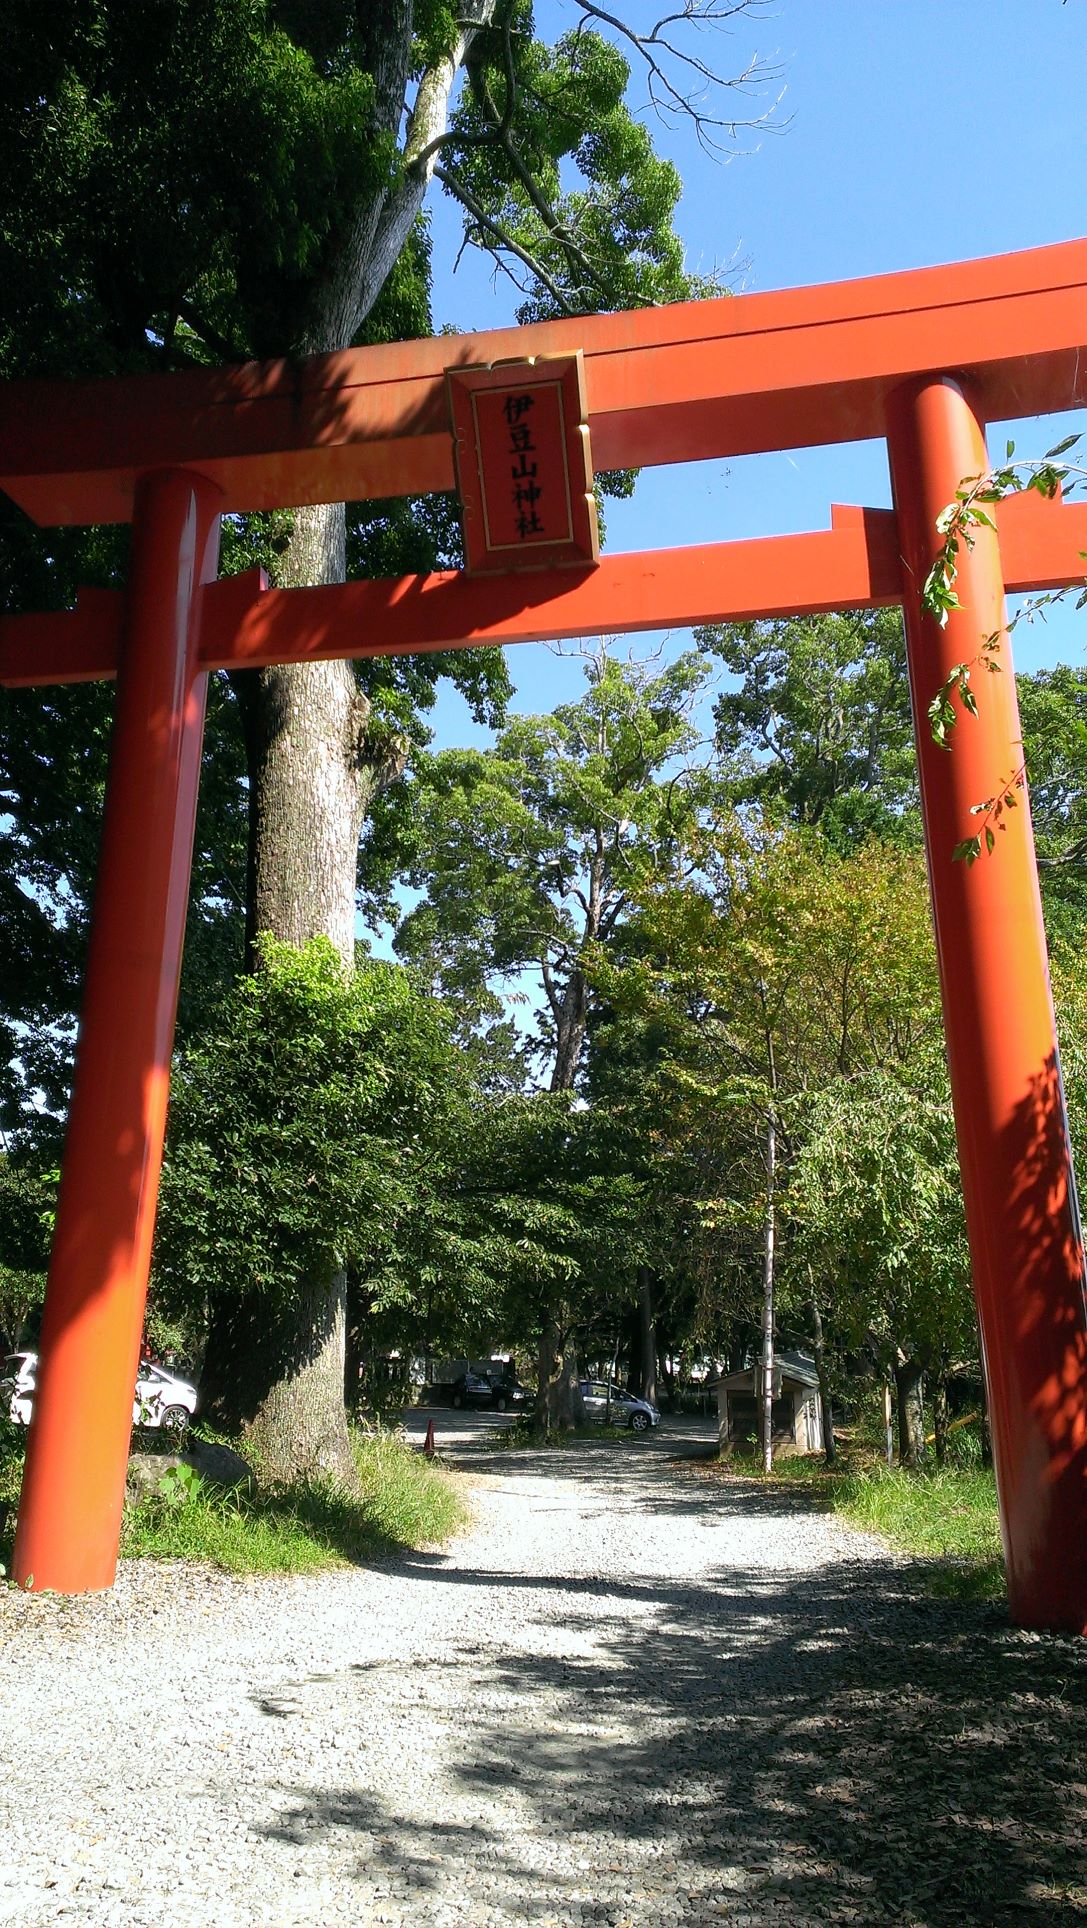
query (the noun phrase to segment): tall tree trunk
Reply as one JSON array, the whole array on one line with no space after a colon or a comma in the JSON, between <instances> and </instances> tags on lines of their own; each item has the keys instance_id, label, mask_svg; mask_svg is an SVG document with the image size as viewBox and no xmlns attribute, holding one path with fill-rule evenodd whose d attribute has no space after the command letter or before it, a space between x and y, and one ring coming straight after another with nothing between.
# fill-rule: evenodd
<instances>
[{"instance_id":1,"label":"tall tree trunk","mask_svg":"<svg viewBox=\"0 0 1087 1928\"><path fill-rule=\"evenodd\" d=\"M346 663L319 663L252 671L232 679L242 707L250 790L248 936L250 948L261 931L294 945L323 933L353 969L357 857L361 822L374 796L404 765L400 751L368 736L369 707ZM276 1310L276 1345L241 1356L268 1309L260 1298L230 1305L213 1302L204 1395L222 1423L242 1427L252 1452L287 1477L321 1472L354 1479L344 1408L345 1275L332 1256L293 1303L298 1330L292 1347L289 1310ZM477 0L472 15L421 75L397 176L364 193L341 230L338 247L314 279L300 323L293 288L285 289L284 318L295 315L292 338L268 344L263 351L302 355L343 350L355 339L406 243L424 201L436 160L435 142L446 129L450 95L474 39L494 14L494 0ZM357 10L358 58L374 79L372 122L358 131L361 143L397 140L414 57L412 0L377 0ZM340 504L296 509L292 539L277 574L283 587L331 584L345 579L345 511ZM313 1374L324 1375L324 1397L312 1399L308 1387Z\"/></svg>"},{"instance_id":2,"label":"tall tree trunk","mask_svg":"<svg viewBox=\"0 0 1087 1928\"><path fill-rule=\"evenodd\" d=\"M936 1380L932 1403L935 1453L937 1463L942 1466L946 1463L949 1427L947 1375L941 1370Z\"/></svg>"},{"instance_id":3,"label":"tall tree trunk","mask_svg":"<svg viewBox=\"0 0 1087 1928\"><path fill-rule=\"evenodd\" d=\"M642 1377L641 1354L642 1332L639 1305L633 1304L627 1308L624 1318L627 1342L628 1364L626 1375L626 1390L637 1396Z\"/></svg>"},{"instance_id":4,"label":"tall tree trunk","mask_svg":"<svg viewBox=\"0 0 1087 1928\"><path fill-rule=\"evenodd\" d=\"M533 1427L538 1437L545 1439L554 1431L570 1431L582 1417L576 1353L570 1348L565 1307L550 1304L543 1312L538 1359L538 1387Z\"/></svg>"},{"instance_id":5,"label":"tall tree trunk","mask_svg":"<svg viewBox=\"0 0 1087 1928\"><path fill-rule=\"evenodd\" d=\"M828 1468L836 1463L836 1453L831 1392L826 1362L821 1314L817 1300L812 1297L813 1331L813 1355L817 1374L825 1459Z\"/></svg>"},{"instance_id":6,"label":"tall tree trunk","mask_svg":"<svg viewBox=\"0 0 1087 1928\"><path fill-rule=\"evenodd\" d=\"M639 1266L637 1272L638 1293L639 1371L638 1383L635 1389L640 1397L655 1405L657 1397L656 1372L656 1337L653 1308L652 1282L649 1267Z\"/></svg>"},{"instance_id":7,"label":"tall tree trunk","mask_svg":"<svg viewBox=\"0 0 1087 1928\"><path fill-rule=\"evenodd\" d=\"M892 1389L890 1383L885 1380L881 1387L885 1461L889 1468L894 1465L894 1438Z\"/></svg>"},{"instance_id":8,"label":"tall tree trunk","mask_svg":"<svg viewBox=\"0 0 1087 1928\"><path fill-rule=\"evenodd\" d=\"M372 1298L363 1286L356 1267L348 1267L346 1294L344 1401L348 1416L356 1414L364 1398L363 1375L367 1367L366 1348L367 1325L372 1308ZM368 1381L365 1390L365 1397L370 1398L371 1389Z\"/></svg>"},{"instance_id":9,"label":"tall tree trunk","mask_svg":"<svg viewBox=\"0 0 1087 1928\"><path fill-rule=\"evenodd\" d=\"M772 1470L773 1454L774 1305L776 1217L775 1179L776 1175L776 1122L772 1113L767 1117L765 1158L767 1181L764 1223L764 1260L759 1435L763 1469L767 1474Z\"/></svg>"},{"instance_id":10,"label":"tall tree trunk","mask_svg":"<svg viewBox=\"0 0 1087 1928\"><path fill-rule=\"evenodd\" d=\"M538 1356L538 1388L534 1427L538 1437L546 1438L553 1430L570 1430L580 1421L577 1360L568 1343L569 1310L558 1300L543 1307L540 1346ZM560 996L545 970L545 984L556 1026L556 1057L551 1080L551 1092L572 1091L583 1048L587 1018L587 988L583 973L574 968Z\"/></svg>"},{"instance_id":11,"label":"tall tree trunk","mask_svg":"<svg viewBox=\"0 0 1087 1928\"><path fill-rule=\"evenodd\" d=\"M424 1383L429 1388L432 1382L432 1364L433 1295L434 1291L432 1280L427 1287L423 1343Z\"/></svg>"},{"instance_id":12,"label":"tall tree trunk","mask_svg":"<svg viewBox=\"0 0 1087 1928\"><path fill-rule=\"evenodd\" d=\"M221 1294L212 1305L208 1355L213 1374L202 1378L203 1407L212 1422L243 1433L246 1454L263 1482L288 1483L303 1478L329 1478L349 1486L357 1478L344 1418L345 1295L324 1277L286 1301L255 1294L233 1299ZM229 1383L223 1386L216 1369L229 1365ZM330 1276L341 1282L344 1273L336 1270Z\"/></svg>"},{"instance_id":13,"label":"tall tree trunk","mask_svg":"<svg viewBox=\"0 0 1087 1928\"><path fill-rule=\"evenodd\" d=\"M663 1395L672 1411L679 1411L678 1402L677 1379L675 1368L673 1344L670 1327L663 1322L658 1312L654 1321L656 1341L656 1368L658 1394L663 1389Z\"/></svg>"},{"instance_id":14,"label":"tall tree trunk","mask_svg":"<svg viewBox=\"0 0 1087 1928\"><path fill-rule=\"evenodd\" d=\"M570 1430L583 1420L584 1412L581 1398L577 1351L567 1338L563 1351L558 1403L560 1428L564 1430Z\"/></svg>"},{"instance_id":15,"label":"tall tree trunk","mask_svg":"<svg viewBox=\"0 0 1087 1928\"><path fill-rule=\"evenodd\" d=\"M561 995L556 997L552 1005L556 1029L556 1057L551 1080L551 1091L573 1091L583 1051L588 1015L588 989L583 972L575 966L571 971Z\"/></svg>"},{"instance_id":16,"label":"tall tree trunk","mask_svg":"<svg viewBox=\"0 0 1087 1928\"><path fill-rule=\"evenodd\" d=\"M896 1389L900 1464L915 1469L921 1465L924 1455L923 1400L923 1369L918 1359L908 1359L900 1350L894 1365L894 1376Z\"/></svg>"},{"instance_id":17,"label":"tall tree trunk","mask_svg":"<svg viewBox=\"0 0 1087 1928\"><path fill-rule=\"evenodd\" d=\"M250 835L248 933L252 962L256 937L265 932L284 942L300 946L316 935L328 936L348 970L354 967L357 852L362 819L374 796L403 766L399 747L368 740L369 706L349 665L336 662L285 666L249 673L235 683L243 711L249 778ZM252 1351L251 1335L269 1311L262 1294L235 1306L214 1300L202 1391L205 1406L218 1423L243 1434L247 1452L282 1478L332 1473L349 1484L355 1477L344 1406L346 1274L332 1254L306 1281L296 1310L295 1344L290 1343L291 1308L275 1314L275 1344ZM341 504L297 510L294 534L279 575L285 585L344 579L344 512ZM312 1387L315 1374L328 1379L320 1400Z\"/></svg>"}]
</instances>

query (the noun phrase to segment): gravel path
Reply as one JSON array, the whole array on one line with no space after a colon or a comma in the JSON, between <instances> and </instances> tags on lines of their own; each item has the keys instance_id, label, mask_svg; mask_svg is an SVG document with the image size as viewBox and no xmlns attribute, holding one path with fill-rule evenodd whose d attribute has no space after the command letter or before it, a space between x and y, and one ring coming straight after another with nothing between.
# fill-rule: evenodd
<instances>
[{"instance_id":1,"label":"gravel path","mask_svg":"<svg viewBox=\"0 0 1087 1928\"><path fill-rule=\"evenodd\" d=\"M1087 1644L1015 1633L992 1611L924 1601L906 1564L795 1499L707 1481L671 1460L667 1439L475 1460L474 1528L447 1551L315 1579L246 1581L128 1562L113 1594L75 1600L0 1595L0 1923L125 1928L404 1924L605 1924L610 1928L716 1923L1087 1921Z\"/></svg>"}]
</instances>

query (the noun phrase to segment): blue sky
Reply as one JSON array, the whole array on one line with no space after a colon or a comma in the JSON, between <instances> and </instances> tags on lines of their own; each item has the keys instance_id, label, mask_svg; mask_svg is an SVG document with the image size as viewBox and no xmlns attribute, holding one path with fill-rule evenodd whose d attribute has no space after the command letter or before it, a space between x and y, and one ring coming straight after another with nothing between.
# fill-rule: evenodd
<instances>
[{"instance_id":1,"label":"blue sky","mask_svg":"<svg viewBox=\"0 0 1087 1928\"><path fill-rule=\"evenodd\" d=\"M987 5L953 9L945 0L778 0L703 43L722 70L738 71L756 51L781 74L762 104L784 89L775 117L782 131L741 136L737 156L724 167L707 159L687 133L654 124L656 145L676 161L685 184L678 222L691 268L724 271L736 293L870 275L1062 241L1087 233L1087 160L1082 93L1087 69L1087 0L987 0ZM883 445L869 443L643 471L633 502L608 506L609 547L624 550L826 527L832 500L882 506L891 501ZM510 320L515 298L477 261L451 273L459 235L451 211L435 202L435 321L475 330ZM541 711L576 693L581 672L539 646L509 652L519 708ZM1083 659L1087 632L1061 610L1046 625L1016 630L1016 657L1021 667ZM1019 454L1039 453L1082 421L1065 415L1053 423L1011 426ZM439 742L465 742L476 735L458 698L450 694L436 712ZM536 16L543 31L575 23L576 0L541 0ZM644 27L657 16L652 0L626 0L626 17ZM1002 453L1005 430L993 427L992 446Z\"/></svg>"}]
</instances>

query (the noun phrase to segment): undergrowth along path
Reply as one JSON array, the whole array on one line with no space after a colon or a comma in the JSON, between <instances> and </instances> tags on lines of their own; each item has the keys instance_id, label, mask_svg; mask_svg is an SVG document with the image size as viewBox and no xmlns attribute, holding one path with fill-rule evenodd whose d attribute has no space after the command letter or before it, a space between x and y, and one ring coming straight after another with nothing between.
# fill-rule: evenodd
<instances>
[{"instance_id":1,"label":"undergrowth along path","mask_svg":"<svg viewBox=\"0 0 1087 1928\"><path fill-rule=\"evenodd\" d=\"M63 1922L94 1928L249 1928L250 1923L539 1925L656 1928L658 1924L1009 1921L1087 1919L1082 1843L1087 1825L1087 1643L1016 1633L994 1607L926 1599L909 1562L812 1507L805 1491L703 1482L670 1461L667 1438L473 1458L475 1524L444 1552L405 1555L376 1568L253 1581L139 1560L125 1565L115 1593L72 1600L0 1598L1 1922L32 1928Z\"/></svg>"}]
</instances>

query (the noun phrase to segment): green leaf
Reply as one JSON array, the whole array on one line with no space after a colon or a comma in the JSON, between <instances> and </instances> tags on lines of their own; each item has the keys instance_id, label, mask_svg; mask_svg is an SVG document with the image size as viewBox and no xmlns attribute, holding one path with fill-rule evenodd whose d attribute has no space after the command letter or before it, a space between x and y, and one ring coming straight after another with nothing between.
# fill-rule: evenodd
<instances>
[{"instance_id":1,"label":"green leaf","mask_svg":"<svg viewBox=\"0 0 1087 1928\"><path fill-rule=\"evenodd\" d=\"M977 860L981 852L980 836L973 836L958 843L953 850L952 855L954 861L963 861L969 868Z\"/></svg>"},{"instance_id":2,"label":"green leaf","mask_svg":"<svg viewBox=\"0 0 1087 1928\"><path fill-rule=\"evenodd\" d=\"M1052 448L1046 451L1046 459L1062 456L1076 446L1082 438L1080 433L1075 433L1065 438Z\"/></svg>"}]
</instances>

